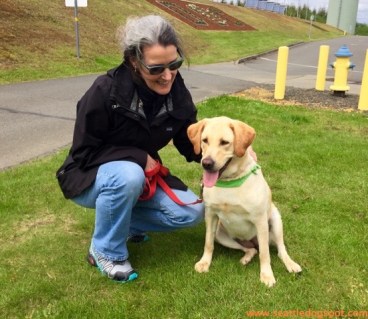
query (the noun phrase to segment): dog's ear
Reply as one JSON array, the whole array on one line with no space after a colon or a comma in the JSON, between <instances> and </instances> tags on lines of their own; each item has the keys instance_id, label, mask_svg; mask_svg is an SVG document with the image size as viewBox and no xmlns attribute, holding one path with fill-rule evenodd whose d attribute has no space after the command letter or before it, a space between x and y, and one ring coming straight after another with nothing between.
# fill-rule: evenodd
<instances>
[{"instance_id":1,"label":"dog's ear","mask_svg":"<svg viewBox=\"0 0 368 319\"><path fill-rule=\"evenodd\" d=\"M187 130L187 132L189 139L193 145L194 147L194 151L196 154L200 154L201 152L201 135L205 125L205 121L204 119L202 120L189 126Z\"/></svg>"},{"instance_id":2,"label":"dog's ear","mask_svg":"<svg viewBox=\"0 0 368 319\"><path fill-rule=\"evenodd\" d=\"M240 121L236 120L234 120L230 125L230 126L234 133L234 152L236 156L241 157L245 154L246 149L251 145L254 139L256 134L254 128Z\"/></svg>"}]
</instances>

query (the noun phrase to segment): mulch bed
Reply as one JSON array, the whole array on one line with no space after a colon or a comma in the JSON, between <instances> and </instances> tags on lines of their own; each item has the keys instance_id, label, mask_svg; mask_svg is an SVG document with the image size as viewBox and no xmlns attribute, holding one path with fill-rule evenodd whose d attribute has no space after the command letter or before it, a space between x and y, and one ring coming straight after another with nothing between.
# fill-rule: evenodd
<instances>
[{"instance_id":1,"label":"mulch bed","mask_svg":"<svg viewBox=\"0 0 368 319\"><path fill-rule=\"evenodd\" d=\"M279 105L297 105L309 108L315 108L332 109L349 112L358 111L359 95L348 93L346 93L344 97L334 95L332 91L327 90L323 91L318 91L314 89L305 89L293 87L286 87L285 94L285 98L282 100L274 100L274 85L264 84L258 84L258 85L249 89L233 94L235 96L258 100Z\"/></svg>"},{"instance_id":2,"label":"mulch bed","mask_svg":"<svg viewBox=\"0 0 368 319\"><path fill-rule=\"evenodd\" d=\"M221 10L213 6L186 1L174 0L147 0L147 1L196 29L202 30L245 31L256 30L251 26L237 19L228 15Z\"/></svg>"}]
</instances>

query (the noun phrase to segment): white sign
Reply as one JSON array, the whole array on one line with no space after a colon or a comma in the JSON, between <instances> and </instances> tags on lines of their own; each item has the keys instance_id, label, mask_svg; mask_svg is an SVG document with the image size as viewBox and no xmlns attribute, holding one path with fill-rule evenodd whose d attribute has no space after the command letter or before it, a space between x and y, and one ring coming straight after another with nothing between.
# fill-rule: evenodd
<instances>
[{"instance_id":1,"label":"white sign","mask_svg":"<svg viewBox=\"0 0 368 319\"><path fill-rule=\"evenodd\" d=\"M80 7L87 7L87 0L77 0L77 6ZM75 7L75 0L65 0L65 3L66 7Z\"/></svg>"}]
</instances>

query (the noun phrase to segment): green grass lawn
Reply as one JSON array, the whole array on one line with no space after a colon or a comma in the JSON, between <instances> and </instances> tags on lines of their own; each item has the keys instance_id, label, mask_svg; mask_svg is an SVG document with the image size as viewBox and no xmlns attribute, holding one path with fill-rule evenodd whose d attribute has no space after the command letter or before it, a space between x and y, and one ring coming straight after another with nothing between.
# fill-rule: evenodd
<instances>
[{"instance_id":1,"label":"green grass lawn","mask_svg":"<svg viewBox=\"0 0 368 319\"><path fill-rule=\"evenodd\" d=\"M367 170L368 148L368 117L364 114L271 105L259 102L224 96L208 100L199 105L199 118L225 115L245 121L256 129L257 135L254 146L265 176L273 191L274 200L283 215L285 238L290 255L303 267L302 276L288 274L275 251L271 250L272 265L277 282L274 288L266 288L259 280L259 261L257 257L245 268L238 262L243 253L216 245L213 263L208 274L198 274L193 270L202 253L204 240L204 222L195 228L169 233L150 233L151 240L143 244L129 244L130 261L140 274L137 280L127 284L120 284L110 281L86 263L85 256L90 242L95 212L80 207L64 199L58 187L54 174L66 155L67 149L56 154L0 173L0 246L1 250L0 271L0 318L233 318L255 317L247 311L328 310L360 311L367 310L368 298L367 249L368 223ZM161 153L165 164L197 191L201 174L199 165L185 162L170 144Z\"/></svg>"}]
</instances>

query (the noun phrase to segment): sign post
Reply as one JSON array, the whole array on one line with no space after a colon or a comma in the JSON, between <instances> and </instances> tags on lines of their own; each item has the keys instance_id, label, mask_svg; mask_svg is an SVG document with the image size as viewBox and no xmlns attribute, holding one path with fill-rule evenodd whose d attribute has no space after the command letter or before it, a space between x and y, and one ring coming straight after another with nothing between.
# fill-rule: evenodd
<instances>
[{"instance_id":1,"label":"sign post","mask_svg":"<svg viewBox=\"0 0 368 319\"><path fill-rule=\"evenodd\" d=\"M312 15L310 16L310 20L309 35L309 39L311 39L311 34L312 26L314 18L314 15Z\"/></svg>"},{"instance_id":2,"label":"sign post","mask_svg":"<svg viewBox=\"0 0 368 319\"><path fill-rule=\"evenodd\" d=\"M78 12L78 0L74 0L75 3L74 8L74 17L75 25L76 43L77 57L79 60L80 56L80 52L79 37L79 29Z\"/></svg>"},{"instance_id":3,"label":"sign post","mask_svg":"<svg viewBox=\"0 0 368 319\"><path fill-rule=\"evenodd\" d=\"M79 26L78 11L78 7L87 7L87 0L65 0L65 5L68 7L74 7L74 21L75 27L76 41L76 45L77 57L78 59L80 58L80 54L79 35Z\"/></svg>"}]
</instances>

